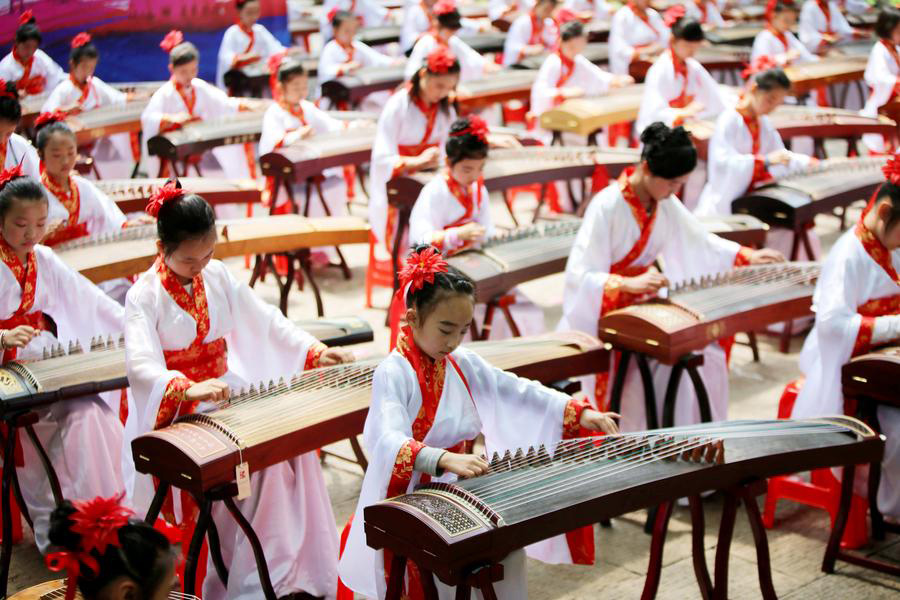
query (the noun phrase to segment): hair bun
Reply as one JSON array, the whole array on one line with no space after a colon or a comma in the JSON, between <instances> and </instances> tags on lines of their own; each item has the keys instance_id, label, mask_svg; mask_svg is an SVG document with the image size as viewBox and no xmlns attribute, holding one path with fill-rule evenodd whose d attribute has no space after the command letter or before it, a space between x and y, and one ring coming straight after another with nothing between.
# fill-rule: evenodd
<instances>
[{"instance_id":1,"label":"hair bun","mask_svg":"<svg viewBox=\"0 0 900 600\"><path fill-rule=\"evenodd\" d=\"M79 550L81 543L81 535L72 530L73 522L70 517L77 511L70 501L66 500L60 505L54 509L50 516L49 539L52 544L59 547L73 552Z\"/></svg>"},{"instance_id":2,"label":"hair bun","mask_svg":"<svg viewBox=\"0 0 900 600\"><path fill-rule=\"evenodd\" d=\"M640 135L640 141L645 145L654 145L663 144L670 131L670 128L660 121L656 121L647 126Z\"/></svg>"}]
</instances>

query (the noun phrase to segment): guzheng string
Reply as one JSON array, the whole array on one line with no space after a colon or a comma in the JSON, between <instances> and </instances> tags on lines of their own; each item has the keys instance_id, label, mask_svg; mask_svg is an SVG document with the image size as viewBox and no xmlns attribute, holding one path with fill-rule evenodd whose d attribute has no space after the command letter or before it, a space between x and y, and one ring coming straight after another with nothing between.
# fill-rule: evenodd
<instances>
[{"instance_id":1,"label":"guzheng string","mask_svg":"<svg viewBox=\"0 0 900 600\"><path fill-rule=\"evenodd\" d=\"M52 600L65 598L66 594L66 590L65 586L41 595L40 600ZM168 595L169 600L200 600L200 598L194 595L171 591ZM76 594L76 600L83 600L83 596L78 591Z\"/></svg>"},{"instance_id":2,"label":"guzheng string","mask_svg":"<svg viewBox=\"0 0 900 600\"><path fill-rule=\"evenodd\" d=\"M114 352L121 349L121 345L116 343L113 339L109 339L108 343L89 352L82 352L80 345L74 345L70 347L68 354L62 351L62 346L56 346L56 356L65 356L65 360L59 361L52 360L55 356L48 356L48 360L41 360L23 363L27 370L47 387L54 387L49 383L54 380L65 381L67 377L83 372L87 368L94 370L111 368L123 363L124 357L122 352Z\"/></svg>"}]
</instances>

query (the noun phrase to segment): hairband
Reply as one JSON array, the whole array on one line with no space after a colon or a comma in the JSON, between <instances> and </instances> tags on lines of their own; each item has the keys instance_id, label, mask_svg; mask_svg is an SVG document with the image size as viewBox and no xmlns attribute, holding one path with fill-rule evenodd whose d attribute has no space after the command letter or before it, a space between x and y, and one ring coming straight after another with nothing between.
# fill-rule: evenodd
<instances>
[{"instance_id":1,"label":"hairband","mask_svg":"<svg viewBox=\"0 0 900 600\"><path fill-rule=\"evenodd\" d=\"M467 125L464 129L453 132L452 130L449 136L452 137L457 137L469 134L475 137L483 143L487 143L487 137L489 129L486 121L477 115L472 114L462 118L468 121Z\"/></svg>"},{"instance_id":2,"label":"hairband","mask_svg":"<svg viewBox=\"0 0 900 600\"><path fill-rule=\"evenodd\" d=\"M448 264L443 258L438 250L432 246L428 246L420 251L411 253L407 258L404 266L398 274L399 286L397 293L400 297L400 301L405 304L405 300L410 292L422 289L426 283L433 284L436 274L448 272Z\"/></svg>"},{"instance_id":3,"label":"hairband","mask_svg":"<svg viewBox=\"0 0 900 600\"><path fill-rule=\"evenodd\" d=\"M437 74L446 74L457 62L455 55L448 50L447 46L439 45L427 56L427 70L432 73Z\"/></svg>"},{"instance_id":4,"label":"hairband","mask_svg":"<svg viewBox=\"0 0 900 600\"><path fill-rule=\"evenodd\" d=\"M51 112L43 112L36 118L34 124L36 129L44 125L64 121L68 116L66 112L58 109Z\"/></svg>"},{"instance_id":5,"label":"hairband","mask_svg":"<svg viewBox=\"0 0 900 600\"><path fill-rule=\"evenodd\" d=\"M891 158L884 166L882 170L888 182L894 185L900 185L900 155L895 154Z\"/></svg>"},{"instance_id":6,"label":"hairband","mask_svg":"<svg viewBox=\"0 0 900 600\"><path fill-rule=\"evenodd\" d=\"M457 10L456 4L454 0L439 0L432 6L432 13L436 16L447 14L451 13Z\"/></svg>"},{"instance_id":7,"label":"hairband","mask_svg":"<svg viewBox=\"0 0 900 600\"><path fill-rule=\"evenodd\" d=\"M35 21L35 19L33 15L33 11L30 9L22 13L19 18L19 25L24 25L29 23Z\"/></svg>"},{"instance_id":8,"label":"hairband","mask_svg":"<svg viewBox=\"0 0 900 600\"><path fill-rule=\"evenodd\" d=\"M680 19L686 15L686 10L684 5L680 4L674 4L664 12L663 18L665 25L670 28Z\"/></svg>"},{"instance_id":9,"label":"hairband","mask_svg":"<svg viewBox=\"0 0 900 600\"><path fill-rule=\"evenodd\" d=\"M71 43L71 48L77 48L85 46L90 43L92 39L91 35L86 32L81 32L74 37Z\"/></svg>"},{"instance_id":10,"label":"hairband","mask_svg":"<svg viewBox=\"0 0 900 600\"><path fill-rule=\"evenodd\" d=\"M7 184L15 179L25 176L21 164L16 165L0 171L0 190L2 190Z\"/></svg>"},{"instance_id":11,"label":"hairband","mask_svg":"<svg viewBox=\"0 0 900 600\"><path fill-rule=\"evenodd\" d=\"M169 180L162 186L156 189L150 197L146 210L147 214L153 217L157 217L160 210L164 205L179 199L185 195L186 191L180 187L177 180Z\"/></svg>"},{"instance_id":12,"label":"hairband","mask_svg":"<svg viewBox=\"0 0 900 600\"><path fill-rule=\"evenodd\" d=\"M184 40L183 33L179 30L171 30L162 40L159 45L166 53L170 53L174 48L181 44Z\"/></svg>"},{"instance_id":13,"label":"hairband","mask_svg":"<svg viewBox=\"0 0 900 600\"><path fill-rule=\"evenodd\" d=\"M742 78L747 79L761 72L763 72L778 66L774 59L768 55L763 55L758 57L750 63L747 66L741 73Z\"/></svg>"}]
</instances>

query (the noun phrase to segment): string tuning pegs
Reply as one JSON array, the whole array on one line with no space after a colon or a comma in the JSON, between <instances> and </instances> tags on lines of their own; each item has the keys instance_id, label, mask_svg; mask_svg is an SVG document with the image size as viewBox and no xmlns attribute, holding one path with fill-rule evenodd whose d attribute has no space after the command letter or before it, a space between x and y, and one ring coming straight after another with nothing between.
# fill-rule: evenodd
<instances>
[{"instance_id":1,"label":"string tuning pegs","mask_svg":"<svg viewBox=\"0 0 900 600\"><path fill-rule=\"evenodd\" d=\"M125 342L124 333L120 335L118 341L118 347L122 349L126 348L125 347Z\"/></svg>"},{"instance_id":2,"label":"string tuning pegs","mask_svg":"<svg viewBox=\"0 0 900 600\"><path fill-rule=\"evenodd\" d=\"M74 348L69 352L72 353L77 354L81 354L84 352L80 340L76 340L74 346Z\"/></svg>"},{"instance_id":3,"label":"string tuning pegs","mask_svg":"<svg viewBox=\"0 0 900 600\"><path fill-rule=\"evenodd\" d=\"M492 455L489 464L490 468L492 469L498 466L500 462L501 458L499 454L495 451Z\"/></svg>"},{"instance_id":4,"label":"string tuning pegs","mask_svg":"<svg viewBox=\"0 0 900 600\"><path fill-rule=\"evenodd\" d=\"M42 351L42 359L46 360L47 359L51 357L51 354L49 350L45 347Z\"/></svg>"}]
</instances>

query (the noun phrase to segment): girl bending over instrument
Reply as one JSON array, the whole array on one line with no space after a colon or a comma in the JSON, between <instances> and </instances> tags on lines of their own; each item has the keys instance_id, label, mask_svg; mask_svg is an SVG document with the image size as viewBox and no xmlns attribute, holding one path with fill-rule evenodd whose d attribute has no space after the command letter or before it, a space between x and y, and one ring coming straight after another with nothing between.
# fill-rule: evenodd
<instances>
[{"instance_id":1,"label":"girl bending over instrument","mask_svg":"<svg viewBox=\"0 0 900 600\"><path fill-rule=\"evenodd\" d=\"M22 167L23 174L38 180L40 180L39 159L36 151L27 139L16 133L22 114L22 110L14 82L0 80L0 170L18 166Z\"/></svg>"},{"instance_id":2,"label":"girl bending over instrument","mask_svg":"<svg viewBox=\"0 0 900 600\"><path fill-rule=\"evenodd\" d=\"M469 279L447 264L435 247L420 246L409 257L399 279L406 306L406 323L397 346L375 370L371 405L363 433L370 461L341 562L341 579L350 589L369 598L383 598L386 590L385 567L390 558L368 547L365 541L363 508L383 499L412 491L420 482L445 481L482 474L488 468L484 457L471 454L474 437L484 433L487 453L510 447L545 444L550 449L561 439L577 436L581 427L609 433L617 432L612 413L601 413L587 407L587 403L493 367L476 354L459 346L474 317L474 285ZM591 562L593 558L592 532L589 528L530 548L533 557L550 562ZM515 552L504 561L505 577L497 591L502 599L526 598L524 552ZM408 571L407 588L410 597L421 597L416 569ZM441 598L452 598L453 589L438 583Z\"/></svg>"},{"instance_id":3,"label":"girl bending over instrument","mask_svg":"<svg viewBox=\"0 0 900 600\"><path fill-rule=\"evenodd\" d=\"M443 46L455 55L460 64L460 81L468 81L481 79L499 70L498 66L479 53L456 35L463 26L461 16L453 0L440 0L431 8L434 15L432 28L417 40L411 52L404 71L405 79L410 80L426 62L429 55L437 48Z\"/></svg>"},{"instance_id":4,"label":"girl bending over instrument","mask_svg":"<svg viewBox=\"0 0 900 600\"><path fill-rule=\"evenodd\" d=\"M562 318L558 329L577 329L593 335L597 332L599 318L612 311L655 296L670 284L730 271L735 266L784 260L780 253L766 249L752 250L709 233L675 195L696 165L697 154L689 135L682 127L670 128L659 122L650 125L641 135L643 146L641 163L628 169L591 201L567 263ZM725 352L715 341L703 349L704 361L699 371L709 393L713 421L725 420L728 391ZM632 363L625 379L622 401L622 431L638 431L646 428L643 390L637 367ZM700 416L694 390L687 378L680 380L674 425L699 423ZM649 360L656 394L657 414L661 414L671 367ZM597 408L607 406L610 385L606 375L588 378L583 387L594 395ZM663 262L666 275L656 268L657 261Z\"/></svg>"},{"instance_id":5,"label":"girl bending over instrument","mask_svg":"<svg viewBox=\"0 0 900 600\"><path fill-rule=\"evenodd\" d=\"M870 95L861 114L871 117L877 116L880 109L888 104L892 109L887 113L893 115L898 98L898 90L897 85L900 78L900 9L888 6L881 9L874 29L879 39L872 47L863 77L871 90ZM884 136L876 134L867 134L863 136L863 141L872 153L893 152L893 145L886 143Z\"/></svg>"},{"instance_id":6,"label":"girl bending over instrument","mask_svg":"<svg viewBox=\"0 0 900 600\"><path fill-rule=\"evenodd\" d=\"M31 10L27 10L19 17L19 25L16 31L12 51L0 61L0 79L14 82L19 97L23 99L27 97L52 91L65 76L63 69L39 47L42 42L42 35Z\"/></svg>"},{"instance_id":7,"label":"girl bending over instrument","mask_svg":"<svg viewBox=\"0 0 900 600\"><path fill-rule=\"evenodd\" d=\"M89 281L66 265L49 248L37 244L44 235L48 216L48 199L39 184L16 167L0 173L0 340L4 362L15 359L40 359L45 351L59 342L66 344L78 342L85 351L90 350L92 336L118 336L123 330L123 309ZM123 494L125 489L121 472L122 425L119 419L119 392L97 396L87 396L58 402L37 411L41 419L33 426L57 473L63 497L83 497ZM25 503L33 523L36 543L41 551L46 551L50 515L55 505L49 481L41 465L40 455L31 442L23 438L15 457L8 457L6 465L15 464Z\"/></svg>"},{"instance_id":8,"label":"girl bending over instrument","mask_svg":"<svg viewBox=\"0 0 900 600\"><path fill-rule=\"evenodd\" d=\"M306 369L352 361L352 355L341 349L329 349L283 316L276 308L263 302L245 283L238 282L223 263L213 259L217 237L213 210L203 198L179 188L177 183L169 182L153 196L147 211L157 219L159 257L154 265L139 278L126 297L126 366L133 397L126 426L126 438L169 425L180 415L206 410L228 400L231 389L241 389L262 381L276 380ZM237 502L262 542L276 593L280 596L302 591L320 597L334 592L337 576L337 538L331 506L316 455L306 454L250 475L251 497ZM212 510L229 574L227 591L210 566L204 585L204 599L263 597L250 544L221 502ZM183 497L169 497L162 509L166 519L191 531L197 508ZM147 498L149 481L139 481L134 493L138 507Z\"/></svg>"},{"instance_id":9,"label":"girl bending over instrument","mask_svg":"<svg viewBox=\"0 0 900 600\"><path fill-rule=\"evenodd\" d=\"M238 69L255 63L259 61L267 61L270 56L285 51L285 48L266 27L258 22L261 12L261 4L259 0L235 0L235 7L237 11L237 21L225 31L219 49L217 60L216 85L221 89L225 89L225 74L232 69Z\"/></svg>"},{"instance_id":10,"label":"girl bending over instrument","mask_svg":"<svg viewBox=\"0 0 900 600\"><path fill-rule=\"evenodd\" d=\"M879 346L900 344L900 208L900 160L894 158L884 169L887 181L878 189L855 227L845 232L834 245L824 261L813 298L815 325L806 340L800 358L800 366L806 378L798 396L791 418L803 418L842 413L844 409L841 380L841 367L853 357L864 354ZM880 510L895 519L900 519L900 409L882 406L877 410L882 431L887 436L878 500Z\"/></svg>"}]
</instances>

